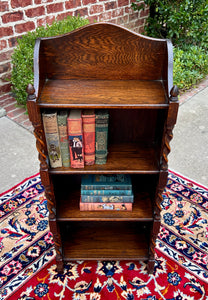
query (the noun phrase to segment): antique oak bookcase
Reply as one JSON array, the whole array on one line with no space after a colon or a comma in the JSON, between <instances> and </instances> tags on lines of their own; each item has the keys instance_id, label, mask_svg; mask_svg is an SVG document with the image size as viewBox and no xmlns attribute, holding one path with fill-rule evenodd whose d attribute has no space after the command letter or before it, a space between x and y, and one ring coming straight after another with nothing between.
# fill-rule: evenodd
<instances>
[{"instance_id":1,"label":"antique oak bookcase","mask_svg":"<svg viewBox=\"0 0 208 300\"><path fill-rule=\"evenodd\" d=\"M41 179L45 189L49 213L49 223L54 239L58 273L63 271L64 262L75 260L140 260L147 261L147 270L151 273L154 268L154 255L155 243L160 226L160 217L162 194L166 184L168 172L168 161L167 157L170 151L169 143L172 138L172 131L176 121L178 106L178 88L173 86L172 73L173 56L171 41L146 37L119 26L107 23L98 23L86 26L61 36L46 38L41 38L36 41L34 52L34 85L29 84L27 89L28 95L27 107L30 119L33 125L39 154ZM76 109L109 109L108 157L107 164L86 166L82 169L66 168L50 168L48 161L46 144L42 120L42 112L53 109L58 110ZM79 206L81 178L82 174L130 174L132 179L134 195L133 212L115 211L80 211Z\"/></svg>"}]
</instances>

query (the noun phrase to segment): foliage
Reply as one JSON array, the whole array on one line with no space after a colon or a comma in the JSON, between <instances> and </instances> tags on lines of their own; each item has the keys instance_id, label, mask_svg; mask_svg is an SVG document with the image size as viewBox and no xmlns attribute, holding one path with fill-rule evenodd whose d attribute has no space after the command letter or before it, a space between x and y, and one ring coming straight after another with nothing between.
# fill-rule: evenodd
<instances>
[{"instance_id":1,"label":"foliage","mask_svg":"<svg viewBox=\"0 0 208 300\"><path fill-rule=\"evenodd\" d=\"M136 0L136 2L132 3L133 10L139 10L144 9L144 4L148 5L150 8L150 14L147 20L147 25L145 29L148 35L151 36L161 38L167 38L172 40L174 45L192 44L207 47L208 39L208 1L198 0L144 0L144 3L141 4L140 5L140 0Z\"/></svg>"},{"instance_id":2,"label":"foliage","mask_svg":"<svg viewBox=\"0 0 208 300\"><path fill-rule=\"evenodd\" d=\"M171 39L175 47L174 50L174 71L173 69L174 84L177 84L180 89L184 90L189 88L205 77L208 73L208 1L198 0L144 0L142 3L141 0L136 0L136 2L132 3L132 8L139 11L145 8L145 4L149 6L150 12L145 29L147 35L154 37Z\"/></svg>"},{"instance_id":3,"label":"foliage","mask_svg":"<svg viewBox=\"0 0 208 300\"><path fill-rule=\"evenodd\" d=\"M15 95L18 104L22 104L26 107L26 101L27 97L26 88L29 83L33 83L33 77L34 79L33 70L33 53L35 42L38 37L47 37L54 36L66 33L89 23L89 21L80 17L73 17L69 16L61 21L54 21L52 25L43 26L39 27L33 32L29 32L23 36L18 40L18 44L13 53L12 58L12 62L13 66L11 80L13 86L12 89Z\"/></svg>"},{"instance_id":4,"label":"foliage","mask_svg":"<svg viewBox=\"0 0 208 300\"><path fill-rule=\"evenodd\" d=\"M196 84L199 81L205 77L208 73L208 52L202 47L196 46L186 45L182 48L174 47L174 63L173 74L174 82L181 90L185 90L190 88Z\"/></svg>"}]
</instances>

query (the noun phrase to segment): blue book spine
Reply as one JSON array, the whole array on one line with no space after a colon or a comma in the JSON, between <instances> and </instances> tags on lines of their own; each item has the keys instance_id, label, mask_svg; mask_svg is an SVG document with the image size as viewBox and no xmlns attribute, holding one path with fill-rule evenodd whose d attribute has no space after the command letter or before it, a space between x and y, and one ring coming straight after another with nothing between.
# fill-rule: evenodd
<instances>
[{"instance_id":1,"label":"blue book spine","mask_svg":"<svg viewBox=\"0 0 208 300\"><path fill-rule=\"evenodd\" d=\"M85 185L81 184L81 189L86 190L132 190L132 186L131 184L129 185L121 185L123 186L119 185Z\"/></svg>"},{"instance_id":2,"label":"blue book spine","mask_svg":"<svg viewBox=\"0 0 208 300\"><path fill-rule=\"evenodd\" d=\"M132 194L132 196L97 196L81 195L81 202L86 203L120 203L133 203L134 198Z\"/></svg>"},{"instance_id":3,"label":"blue book spine","mask_svg":"<svg viewBox=\"0 0 208 300\"><path fill-rule=\"evenodd\" d=\"M91 175L86 175L82 176L81 187L81 189L86 190L132 190L132 186L131 179L129 175L122 174L110 175L95 175L89 174Z\"/></svg>"},{"instance_id":4,"label":"blue book spine","mask_svg":"<svg viewBox=\"0 0 208 300\"><path fill-rule=\"evenodd\" d=\"M132 196L132 190L91 190L81 189L81 195L98 196Z\"/></svg>"}]
</instances>

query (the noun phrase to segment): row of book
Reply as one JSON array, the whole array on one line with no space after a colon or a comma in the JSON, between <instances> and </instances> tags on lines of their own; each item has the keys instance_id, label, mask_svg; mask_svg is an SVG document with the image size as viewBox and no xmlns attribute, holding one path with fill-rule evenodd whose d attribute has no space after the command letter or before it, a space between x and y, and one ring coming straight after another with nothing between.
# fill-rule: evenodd
<instances>
[{"instance_id":1,"label":"row of book","mask_svg":"<svg viewBox=\"0 0 208 300\"><path fill-rule=\"evenodd\" d=\"M68 112L67 110L55 111L49 111L42 113L43 124L44 128L49 159L51 168L63 167L84 168L84 165L105 164L107 160L108 131L109 115L107 110L87 110L73 109Z\"/></svg>"},{"instance_id":2,"label":"row of book","mask_svg":"<svg viewBox=\"0 0 208 300\"><path fill-rule=\"evenodd\" d=\"M100 175L91 174L82 176L81 185L80 208L80 211L104 211L108 210L119 211L132 211L132 207L134 199L132 188L132 184L130 175L121 174L109 175Z\"/></svg>"}]
</instances>

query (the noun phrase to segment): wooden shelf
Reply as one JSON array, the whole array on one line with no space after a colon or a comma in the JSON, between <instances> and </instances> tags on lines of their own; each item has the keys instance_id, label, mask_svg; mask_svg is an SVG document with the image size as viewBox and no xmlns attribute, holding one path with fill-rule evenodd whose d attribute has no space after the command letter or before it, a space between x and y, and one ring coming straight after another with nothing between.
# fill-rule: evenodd
<instances>
[{"instance_id":1,"label":"wooden shelf","mask_svg":"<svg viewBox=\"0 0 208 300\"><path fill-rule=\"evenodd\" d=\"M94 224L91 222L71 222L67 229L64 223L61 227L61 230L63 238L63 247L64 259L65 261L78 260L119 260L131 259L138 260L148 260L148 242L147 244L148 235L144 227L136 223L114 222L101 222Z\"/></svg>"},{"instance_id":2,"label":"wooden shelf","mask_svg":"<svg viewBox=\"0 0 208 300\"><path fill-rule=\"evenodd\" d=\"M136 193L134 197L133 210L129 212L130 211L80 211L79 208L80 194L80 190L76 191L70 190L68 194L59 192L57 195L57 220L62 222L65 221L145 221L149 222L153 220L153 211L150 197L149 193L145 192L141 193Z\"/></svg>"},{"instance_id":3,"label":"wooden shelf","mask_svg":"<svg viewBox=\"0 0 208 300\"><path fill-rule=\"evenodd\" d=\"M158 81L121 80L47 80L43 89L38 103L40 107L47 108L89 108L93 107L94 109L99 108L145 108L149 109L154 108L167 108L168 104L162 82Z\"/></svg>"},{"instance_id":4,"label":"wooden shelf","mask_svg":"<svg viewBox=\"0 0 208 300\"><path fill-rule=\"evenodd\" d=\"M50 168L49 173L52 174L80 174L93 173L91 174L98 173L102 174L109 173L122 173L120 174L130 173L141 174L146 173L150 174L159 173L159 164L158 160L156 156L157 156L158 151L156 151L155 147L147 146L139 144L128 144L124 143L126 144L109 145L109 152L106 164L100 165L85 166L83 169L65 168L66 167L56 168Z\"/></svg>"}]
</instances>

